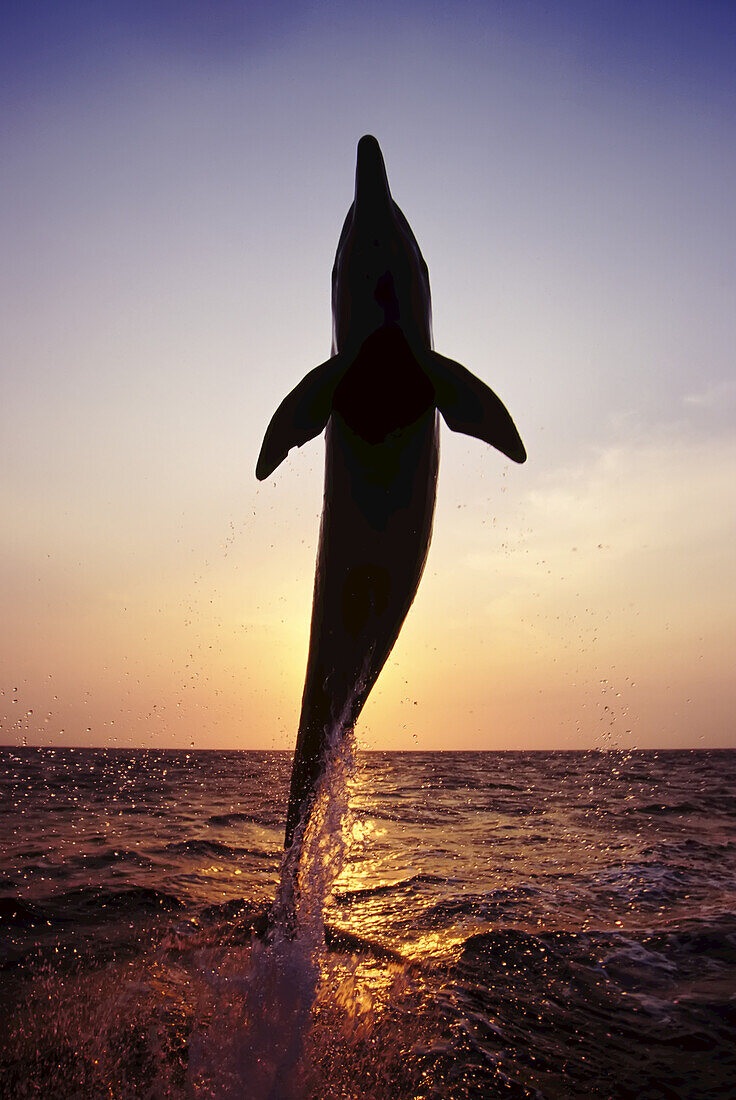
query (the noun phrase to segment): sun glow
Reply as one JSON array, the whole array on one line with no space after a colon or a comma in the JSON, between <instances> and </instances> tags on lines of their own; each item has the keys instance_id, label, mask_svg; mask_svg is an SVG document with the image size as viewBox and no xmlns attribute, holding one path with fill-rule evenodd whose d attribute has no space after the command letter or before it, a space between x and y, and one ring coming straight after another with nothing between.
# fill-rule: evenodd
<instances>
[{"instance_id":1,"label":"sun glow","mask_svg":"<svg viewBox=\"0 0 736 1100\"><path fill-rule=\"evenodd\" d=\"M736 397L732 374L734 254L732 71L717 48L708 63L648 38L646 65L632 43L580 12L573 32L563 12L539 22L521 9L499 14L470 4L447 21L422 12L422 49L415 49L415 18L394 11L380 26L363 10L313 10L283 37L263 29L283 16L270 8L236 65L198 30L189 43L164 41L143 21L132 36L111 34L104 9L78 25L72 9L50 68L30 46L55 33L41 20L6 57L8 92L3 228L9 281L0 300L6 342L3 511L0 736L11 743L286 747L293 744L304 670L322 489L322 443L294 452L273 478L259 486L252 475L265 426L284 394L330 352L329 276L340 226L352 194L355 142L367 130L380 137L395 194L416 232L431 271L436 347L488 381L514 413L530 457L526 467L510 469L487 448L444 431L434 540L417 601L360 723L359 736L371 747L514 747L598 745L603 728L617 745L733 745L733 680L725 659L735 620L733 545ZM613 727L598 685L605 679L620 693Z\"/></svg>"}]
</instances>

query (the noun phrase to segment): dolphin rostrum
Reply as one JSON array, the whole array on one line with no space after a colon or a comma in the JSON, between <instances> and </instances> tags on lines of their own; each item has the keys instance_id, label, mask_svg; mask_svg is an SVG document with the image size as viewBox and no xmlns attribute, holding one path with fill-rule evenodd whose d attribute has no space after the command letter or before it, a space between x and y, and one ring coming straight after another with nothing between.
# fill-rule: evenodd
<instances>
[{"instance_id":1,"label":"dolphin rostrum","mask_svg":"<svg viewBox=\"0 0 736 1100\"><path fill-rule=\"evenodd\" d=\"M300 446L326 429L326 460L324 498L314 590L309 653L291 782L285 842L289 849L298 826L309 819L336 722L344 733L353 726L395 642L418 587L431 539L439 455L438 409L450 429L484 440L517 462L525 462L526 451L508 411L497 396L462 365L432 351L431 304L428 270L410 225L391 196L382 153L375 137L365 135L358 143L355 196L341 231L332 274L333 345L331 358L310 372L282 402L268 426L256 467L257 479L267 479L294 446Z\"/></svg>"}]
</instances>

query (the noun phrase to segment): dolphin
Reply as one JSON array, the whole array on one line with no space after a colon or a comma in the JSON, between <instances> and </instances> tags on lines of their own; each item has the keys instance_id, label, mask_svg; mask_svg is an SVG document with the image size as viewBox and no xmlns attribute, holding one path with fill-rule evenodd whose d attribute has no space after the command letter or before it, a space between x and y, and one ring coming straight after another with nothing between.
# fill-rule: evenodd
<instances>
[{"instance_id":1,"label":"dolphin","mask_svg":"<svg viewBox=\"0 0 736 1100\"><path fill-rule=\"evenodd\" d=\"M332 275L332 357L311 371L281 403L267 428L255 470L259 481L269 477L291 450L327 430L324 496L314 589L309 651L287 812L285 847L289 849L308 822L333 737L351 729L392 649L416 593L425 564L431 538L439 459L439 412L450 429L481 439L521 464L527 455L511 416L497 395L463 366L433 351L429 271L409 224L392 197L379 142L368 134L358 142L354 198L340 234Z\"/></svg>"}]
</instances>

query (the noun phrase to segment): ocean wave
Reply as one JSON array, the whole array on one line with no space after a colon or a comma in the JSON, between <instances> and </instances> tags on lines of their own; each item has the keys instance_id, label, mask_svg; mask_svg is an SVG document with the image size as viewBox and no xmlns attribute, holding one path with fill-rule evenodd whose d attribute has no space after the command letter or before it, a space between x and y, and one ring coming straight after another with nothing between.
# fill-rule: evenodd
<instances>
[{"instance_id":1,"label":"ocean wave","mask_svg":"<svg viewBox=\"0 0 736 1100\"><path fill-rule=\"evenodd\" d=\"M207 819L209 824L217 826L231 826L246 823L259 825L265 827L272 827L276 824L280 824L280 818L273 814L264 813L260 814L249 812L236 811L223 814L216 814L212 815Z\"/></svg>"},{"instance_id":2,"label":"ocean wave","mask_svg":"<svg viewBox=\"0 0 736 1100\"><path fill-rule=\"evenodd\" d=\"M43 923L48 922L48 916L42 907L37 903L29 902L16 896L5 896L0 898L0 929L7 926L22 927L28 927Z\"/></svg>"},{"instance_id":3,"label":"ocean wave","mask_svg":"<svg viewBox=\"0 0 736 1100\"><path fill-rule=\"evenodd\" d=\"M168 816L168 811L160 806L153 806L149 804L137 804L135 805L116 805L116 812L117 816L143 816L160 818Z\"/></svg>"},{"instance_id":4,"label":"ocean wave","mask_svg":"<svg viewBox=\"0 0 736 1100\"><path fill-rule=\"evenodd\" d=\"M75 853L68 861L70 866L86 870L101 870L116 864L124 864L144 868L151 868L157 865L155 861L142 853L120 848L107 848L103 851Z\"/></svg>"},{"instance_id":5,"label":"ocean wave","mask_svg":"<svg viewBox=\"0 0 736 1100\"><path fill-rule=\"evenodd\" d=\"M692 802L687 801L669 804L653 802L637 806L627 807L623 812L654 815L659 814L689 814L701 812L705 807Z\"/></svg>"},{"instance_id":6,"label":"ocean wave","mask_svg":"<svg viewBox=\"0 0 736 1100\"><path fill-rule=\"evenodd\" d=\"M253 919L263 916L269 909L265 902L260 904L252 899L241 897L236 897L223 902L216 903L203 907L199 913L199 919L207 923L230 923L234 920Z\"/></svg>"},{"instance_id":7,"label":"ocean wave","mask_svg":"<svg viewBox=\"0 0 736 1100\"><path fill-rule=\"evenodd\" d=\"M80 916L88 916L98 919L107 916L116 916L144 912L174 912L184 908L184 904L175 894L144 886L132 886L117 890L95 885L89 885L72 889L50 899L49 904L57 914L65 919L73 919Z\"/></svg>"},{"instance_id":8,"label":"ocean wave","mask_svg":"<svg viewBox=\"0 0 736 1100\"><path fill-rule=\"evenodd\" d=\"M591 888L599 892L630 904L645 905L657 905L688 897L688 891L693 885L693 877L687 868L676 865L667 865L657 862L629 862L631 863L614 864L595 873L591 880Z\"/></svg>"},{"instance_id":9,"label":"ocean wave","mask_svg":"<svg viewBox=\"0 0 736 1100\"><path fill-rule=\"evenodd\" d=\"M501 889L484 894L464 894L460 896L446 898L428 907L421 915L421 923L430 927L442 927L446 922L469 916L481 920L491 920L497 918L502 914L506 916L520 905L528 906L530 899L538 897L541 891L536 887L517 886L509 889Z\"/></svg>"},{"instance_id":10,"label":"ocean wave","mask_svg":"<svg viewBox=\"0 0 736 1100\"><path fill-rule=\"evenodd\" d=\"M259 859L270 859L274 858L274 853L251 847L233 846L218 841L202 838L195 838L184 841L173 841L165 845L165 851L181 855L205 856L226 859L232 859L243 856L247 856Z\"/></svg>"},{"instance_id":11,"label":"ocean wave","mask_svg":"<svg viewBox=\"0 0 736 1100\"><path fill-rule=\"evenodd\" d=\"M351 890L334 892L333 897L338 904L348 904L369 898L392 894L406 890L422 884L444 884L446 879L429 873L418 873L410 877L391 883L381 883L371 887L359 888Z\"/></svg>"},{"instance_id":12,"label":"ocean wave","mask_svg":"<svg viewBox=\"0 0 736 1100\"><path fill-rule=\"evenodd\" d=\"M704 919L693 919L672 930L663 929L652 932L647 938L648 944L660 951L665 951L680 958L687 956L695 960L699 966L707 960L734 969L734 981L736 989L736 915L731 911L713 913Z\"/></svg>"}]
</instances>

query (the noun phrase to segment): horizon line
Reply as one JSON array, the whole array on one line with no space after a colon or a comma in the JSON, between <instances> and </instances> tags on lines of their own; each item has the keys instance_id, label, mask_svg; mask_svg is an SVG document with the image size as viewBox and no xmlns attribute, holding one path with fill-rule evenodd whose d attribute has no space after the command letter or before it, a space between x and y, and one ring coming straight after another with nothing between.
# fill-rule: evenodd
<instances>
[{"instance_id":1,"label":"horizon line","mask_svg":"<svg viewBox=\"0 0 736 1100\"><path fill-rule=\"evenodd\" d=\"M736 746L699 745L695 746L639 747L610 747L564 748L490 748L478 749L468 748L420 749L416 748L396 749L372 749L356 746L357 753L382 755L411 754L418 755L500 753L595 753L599 754L620 753L736 752ZM99 745L5 744L0 743L0 752L7 750L25 750L132 752L220 753L252 753L293 754L294 750L289 748L222 747L144 746Z\"/></svg>"}]
</instances>

